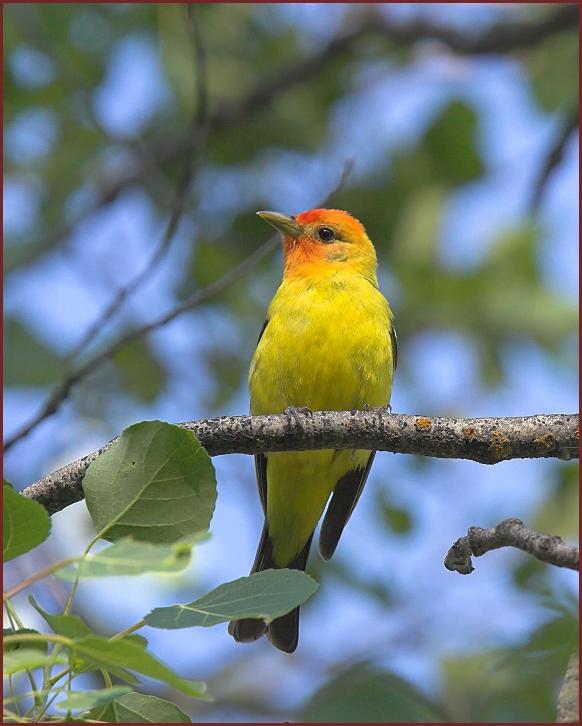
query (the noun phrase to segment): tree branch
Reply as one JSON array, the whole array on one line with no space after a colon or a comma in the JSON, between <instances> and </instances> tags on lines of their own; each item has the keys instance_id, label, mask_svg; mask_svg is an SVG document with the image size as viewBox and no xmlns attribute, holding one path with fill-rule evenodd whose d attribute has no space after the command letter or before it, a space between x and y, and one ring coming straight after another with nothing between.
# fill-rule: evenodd
<instances>
[{"instance_id":1,"label":"tree branch","mask_svg":"<svg viewBox=\"0 0 582 726\"><path fill-rule=\"evenodd\" d=\"M444 562L446 568L464 575L469 574L474 571L471 556L481 556L490 551L504 547L514 547L530 554L542 561L559 567L563 567L575 570L579 570L579 548L564 543L560 537L540 533L526 527L520 519L510 518L503 521L493 529L485 529L478 527L470 527L466 536L459 539L455 542L448 552Z\"/></svg>"},{"instance_id":2,"label":"tree branch","mask_svg":"<svg viewBox=\"0 0 582 726\"><path fill-rule=\"evenodd\" d=\"M576 4L562 4L547 13L536 22L518 21L497 23L480 34L461 33L449 27L422 20L422 19L403 24L396 24L385 20L374 30L392 39L405 43L410 43L422 40L436 40L442 42L452 51L462 55L474 55L506 53L533 46L550 35L571 28L575 28L578 22L578 8Z\"/></svg>"},{"instance_id":3,"label":"tree branch","mask_svg":"<svg viewBox=\"0 0 582 726\"><path fill-rule=\"evenodd\" d=\"M431 418L402 414L392 414L382 410L318 412L305 416L301 424L286 414L255 416L228 416L178 424L194 433L211 456L233 453L253 454L262 452L329 449L365 449L446 458L468 459L486 464L517 458L557 458L568 460L578 457L578 414L543 414L525 417L464 419L460 418ZM114 439L102 448L46 476L22 491L24 495L41 503L52 514L83 498L82 479L90 463L118 439Z\"/></svg>"},{"instance_id":4,"label":"tree branch","mask_svg":"<svg viewBox=\"0 0 582 726\"><path fill-rule=\"evenodd\" d=\"M574 654L570 658L566 671L565 677L558 697L557 712L557 723L579 723L579 659L578 654Z\"/></svg>"},{"instance_id":5,"label":"tree branch","mask_svg":"<svg viewBox=\"0 0 582 726\"><path fill-rule=\"evenodd\" d=\"M547 185L554 172L561 162L568 142L573 133L578 129L579 123L579 115L578 108L574 110L565 119L545 159L539 175L534 184L529 206L529 211L532 212L536 211L540 205Z\"/></svg>"}]
</instances>

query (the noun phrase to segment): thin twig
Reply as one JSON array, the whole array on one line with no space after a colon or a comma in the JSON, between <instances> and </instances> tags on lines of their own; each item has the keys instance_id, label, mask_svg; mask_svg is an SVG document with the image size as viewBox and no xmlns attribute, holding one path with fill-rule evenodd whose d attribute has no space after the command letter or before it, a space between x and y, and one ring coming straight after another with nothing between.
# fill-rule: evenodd
<instances>
[{"instance_id":1,"label":"thin twig","mask_svg":"<svg viewBox=\"0 0 582 726\"><path fill-rule=\"evenodd\" d=\"M574 132L578 129L579 123L579 113L577 108L575 111L570 113L564 121L546 157L538 177L534 183L529 208L530 213L535 212L539 207L548 183L552 175L562 160L567 143Z\"/></svg>"},{"instance_id":2,"label":"thin twig","mask_svg":"<svg viewBox=\"0 0 582 726\"><path fill-rule=\"evenodd\" d=\"M92 342L95 337L121 308L125 301L158 269L161 262L168 252L185 209L187 196L191 185L200 152L207 137L208 127L208 95L205 51L198 22L192 5L188 5L189 29L196 60L196 68L194 90L194 100L196 111L193 116L190 133L187 138L184 151L185 155L181 179L178 185L170 216L161 239L146 265L127 285L119 289L110 302L82 337L68 357L71 360L75 358Z\"/></svg>"},{"instance_id":3,"label":"thin twig","mask_svg":"<svg viewBox=\"0 0 582 726\"><path fill-rule=\"evenodd\" d=\"M243 261L209 285L196 291L185 300L163 315L144 325L129 331L79 366L76 370L70 372L56 388L37 414L18 431L4 442L4 450L8 451L13 445L26 436L47 418L55 413L76 384L113 356L126 345L162 327L184 313L206 302L219 294L243 277L262 260L276 250L280 244L280 234L275 234ZM320 204L324 207L344 185L353 167L353 159L348 159L345 163L339 180L329 194Z\"/></svg>"},{"instance_id":4,"label":"thin twig","mask_svg":"<svg viewBox=\"0 0 582 726\"><path fill-rule=\"evenodd\" d=\"M558 458L566 460L578 458L578 416L574 414L544 414L523 417L466 419L458 418L432 418L402 414L392 414L383 410L314 412L299 424L295 419L284 414L257 416L229 416L178 424L194 433L211 456L233 453L255 454L264 452L331 449L363 449L437 457L466 459L488 464L516 458ZM24 489L21 493L39 502L52 514L83 498L82 479L90 463L119 439L114 439L101 449L65 466Z\"/></svg>"},{"instance_id":5,"label":"thin twig","mask_svg":"<svg viewBox=\"0 0 582 726\"><path fill-rule=\"evenodd\" d=\"M555 33L575 28L578 20L578 7L574 4L564 4L550 10L537 22L515 21L493 26L479 34L464 34L452 28L419 19L407 23L395 22L381 14L374 7L368 7L357 16L350 16L350 29L340 33L315 54L297 61L280 71L273 72L260 79L252 90L243 99L218 104L216 110L209 118L209 127L213 133L236 123L266 107L295 85L325 70L329 63L350 52L357 43L370 36L377 36L405 45L412 45L417 42L435 40L456 53L463 55L506 53L532 46ZM95 185L96 199L72 224L38 243L35 248L49 249L72 232L72 228L116 199L129 185L141 182L151 173L152 165L150 159L137 159L135 164L100 181ZM169 138L165 136L154 142L151 155L158 167L181 158L188 144L186 137Z\"/></svg>"},{"instance_id":6,"label":"thin twig","mask_svg":"<svg viewBox=\"0 0 582 726\"><path fill-rule=\"evenodd\" d=\"M514 518L510 518L503 521L492 529L485 529L478 527L470 527L466 536L459 539L455 542L448 552L444 562L446 568L464 575L469 574L474 571L471 556L481 556L490 551L504 547L514 547L530 554L542 561L557 566L577 570L579 569L579 548L564 543L560 537L539 533L525 526L521 520Z\"/></svg>"},{"instance_id":7,"label":"thin twig","mask_svg":"<svg viewBox=\"0 0 582 726\"><path fill-rule=\"evenodd\" d=\"M14 586L10 589L3 593L3 601L12 598L19 593L36 582L63 568L69 564L76 562L80 558L76 557L68 557L37 571Z\"/></svg>"},{"instance_id":8,"label":"thin twig","mask_svg":"<svg viewBox=\"0 0 582 726\"><path fill-rule=\"evenodd\" d=\"M546 13L536 22L524 20L504 21L494 24L479 34L460 32L452 28L421 19L402 24L384 20L377 29L377 32L390 38L405 43L410 43L422 40L436 40L441 42L454 52L463 55L480 55L509 53L533 46L552 34L576 27L578 20L578 6L573 4L562 4Z\"/></svg>"}]
</instances>

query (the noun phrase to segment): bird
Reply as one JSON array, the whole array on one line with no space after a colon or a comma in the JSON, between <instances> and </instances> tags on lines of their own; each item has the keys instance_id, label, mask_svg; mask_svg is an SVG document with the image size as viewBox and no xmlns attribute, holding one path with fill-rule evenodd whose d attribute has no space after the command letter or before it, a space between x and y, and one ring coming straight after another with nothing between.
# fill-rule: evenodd
<instances>
[{"instance_id":1,"label":"bird","mask_svg":"<svg viewBox=\"0 0 582 726\"><path fill-rule=\"evenodd\" d=\"M318 208L292 216L270 211L260 211L256 214L283 234L284 267L282 281L270 304L249 369L250 415L285 413L300 422L302 417L319 410L388 409L397 357L397 339L390 305L378 288L376 251L361 222L344 210ZM319 551L324 560L330 560L364 487L376 452L367 450L319 450L256 454L255 465L260 500L264 515L264 524L251 573L282 568L305 570L314 531L327 505L320 532ZM299 607L269 622L257 619L241 619L230 622L228 631L238 642L252 642L265 635L276 648L288 653L294 652L299 641Z\"/></svg>"}]
</instances>

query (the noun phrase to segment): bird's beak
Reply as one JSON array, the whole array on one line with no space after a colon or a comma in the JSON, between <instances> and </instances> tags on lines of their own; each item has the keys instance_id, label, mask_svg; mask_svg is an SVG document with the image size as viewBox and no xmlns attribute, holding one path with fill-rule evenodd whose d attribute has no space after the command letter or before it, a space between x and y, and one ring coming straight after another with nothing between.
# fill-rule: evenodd
<instances>
[{"instance_id":1,"label":"bird's beak","mask_svg":"<svg viewBox=\"0 0 582 726\"><path fill-rule=\"evenodd\" d=\"M256 214L268 223L285 235L297 238L301 233L301 229L295 220L292 218L276 212L268 211L259 211Z\"/></svg>"}]
</instances>

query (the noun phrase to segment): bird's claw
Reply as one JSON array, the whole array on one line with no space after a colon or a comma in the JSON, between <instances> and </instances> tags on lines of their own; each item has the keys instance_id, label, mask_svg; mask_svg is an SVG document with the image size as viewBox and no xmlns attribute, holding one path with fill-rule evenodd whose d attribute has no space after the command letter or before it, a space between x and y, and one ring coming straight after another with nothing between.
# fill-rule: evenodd
<instances>
[{"instance_id":1,"label":"bird's claw","mask_svg":"<svg viewBox=\"0 0 582 726\"><path fill-rule=\"evenodd\" d=\"M303 429L303 423L301 417L301 415L311 418L313 417L313 412L306 406L300 407L288 406L284 412L288 416L289 420L294 419L299 428Z\"/></svg>"},{"instance_id":2,"label":"bird's claw","mask_svg":"<svg viewBox=\"0 0 582 726\"><path fill-rule=\"evenodd\" d=\"M392 412L392 408L390 404L389 403L385 405L377 407L371 408L367 403L363 405L362 410L365 411L374 411L382 413L387 412L391 413Z\"/></svg>"}]
</instances>

